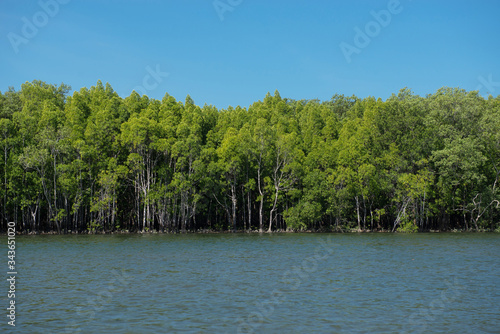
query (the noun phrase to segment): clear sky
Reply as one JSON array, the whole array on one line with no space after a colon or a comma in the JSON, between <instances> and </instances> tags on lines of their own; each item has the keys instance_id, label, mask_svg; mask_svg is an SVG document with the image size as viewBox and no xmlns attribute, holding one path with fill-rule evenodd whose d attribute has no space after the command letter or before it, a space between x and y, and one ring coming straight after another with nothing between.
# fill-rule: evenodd
<instances>
[{"instance_id":1,"label":"clear sky","mask_svg":"<svg viewBox=\"0 0 500 334\"><path fill-rule=\"evenodd\" d=\"M469 90L479 89L482 94L500 95L500 0L461 1L415 0L341 0L141 0L1 0L0 5L0 91L6 91L10 85L19 90L21 83L36 79L56 84L66 83L76 90L94 85L97 81L108 82L124 98L134 89L160 100L167 92L182 102L188 93L198 105L211 104L221 108L238 105L247 106L278 89L283 98L328 100L336 93L361 97L373 96L385 99L407 86L420 95L433 93L442 86L460 87Z\"/></svg>"}]
</instances>

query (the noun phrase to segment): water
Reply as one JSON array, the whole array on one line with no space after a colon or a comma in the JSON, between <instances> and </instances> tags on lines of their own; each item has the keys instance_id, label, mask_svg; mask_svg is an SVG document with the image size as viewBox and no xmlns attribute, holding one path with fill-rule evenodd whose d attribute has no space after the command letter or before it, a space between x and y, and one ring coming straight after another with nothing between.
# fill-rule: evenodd
<instances>
[{"instance_id":1,"label":"water","mask_svg":"<svg viewBox=\"0 0 500 334\"><path fill-rule=\"evenodd\" d=\"M190 234L186 235L37 236L17 236L16 262L18 271L16 300L17 314L15 332L20 333L406 333L500 333L500 234L272 234L256 235L240 234ZM6 317L2 316L1 331L9 330ZM5 291L0 298L5 311L7 300Z\"/></svg>"}]
</instances>

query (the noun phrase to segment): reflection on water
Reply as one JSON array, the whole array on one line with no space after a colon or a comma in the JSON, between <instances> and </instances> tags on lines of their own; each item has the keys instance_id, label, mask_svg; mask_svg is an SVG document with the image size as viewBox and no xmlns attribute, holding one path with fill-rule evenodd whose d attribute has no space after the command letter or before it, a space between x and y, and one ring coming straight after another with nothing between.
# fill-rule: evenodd
<instances>
[{"instance_id":1,"label":"reflection on water","mask_svg":"<svg viewBox=\"0 0 500 334\"><path fill-rule=\"evenodd\" d=\"M498 333L500 318L500 262L500 236L496 234L421 234L411 235L389 234L213 234L206 235L181 235L48 236L29 236L17 237L18 282L16 331L30 333L405 333L443 332L448 333Z\"/></svg>"}]
</instances>

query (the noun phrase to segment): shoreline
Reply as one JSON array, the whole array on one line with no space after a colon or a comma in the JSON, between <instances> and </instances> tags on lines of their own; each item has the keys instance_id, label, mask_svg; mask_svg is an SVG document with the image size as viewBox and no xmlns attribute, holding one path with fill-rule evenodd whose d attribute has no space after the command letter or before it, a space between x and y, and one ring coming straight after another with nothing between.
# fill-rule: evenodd
<instances>
[{"instance_id":1,"label":"shoreline","mask_svg":"<svg viewBox=\"0 0 500 334\"><path fill-rule=\"evenodd\" d=\"M92 232L86 231L77 232L69 230L58 234L56 231L42 232L16 232L16 235L22 236L24 235L28 236L57 235L106 235L135 234L139 235L148 234L173 234L171 235L180 234L273 234L294 233L327 234L374 234L378 233L395 234L412 234L435 233L500 233L500 231L491 229L471 230L428 230L409 233L387 230L359 230L355 229L343 230L299 230L274 230L270 232L266 231L250 230L238 230L234 231L230 230L224 230L220 231L216 230L207 230L186 231L152 231L134 231L124 230L103 232L103 231ZM1 235L6 236L7 232L2 232Z\"/></svg>"}]
</instances>

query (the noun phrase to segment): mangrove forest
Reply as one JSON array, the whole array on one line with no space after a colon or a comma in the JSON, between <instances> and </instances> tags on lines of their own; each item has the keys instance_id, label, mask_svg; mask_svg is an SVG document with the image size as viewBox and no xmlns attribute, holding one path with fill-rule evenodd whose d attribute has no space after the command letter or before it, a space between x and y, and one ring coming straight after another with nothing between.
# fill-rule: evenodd
<instances>
[{"instance_id":1,"label":"mangrove forest","mask_svg":"<svg viewBox=\"0 0 500 334\"><path fill-rule=\"evenodd\" d=\"M183 103L167 93L160 101L134 92L123 99L108 85L98 81L97 85L72 92L69 86L33 81L0 93L0 197L1 231L6 231L9 222L15 222L20 233L192 232L199 231L400 231L459 230L463 231L496 230L500 229L500 96L484 98L478 92L445 87L423 97L405 88L385 100L373 97L361 98L336 94L328 101L283 99L277 91L246 107L217 108L211 105L198 106L188 94Z\"/></svg>"}]
</instances>

